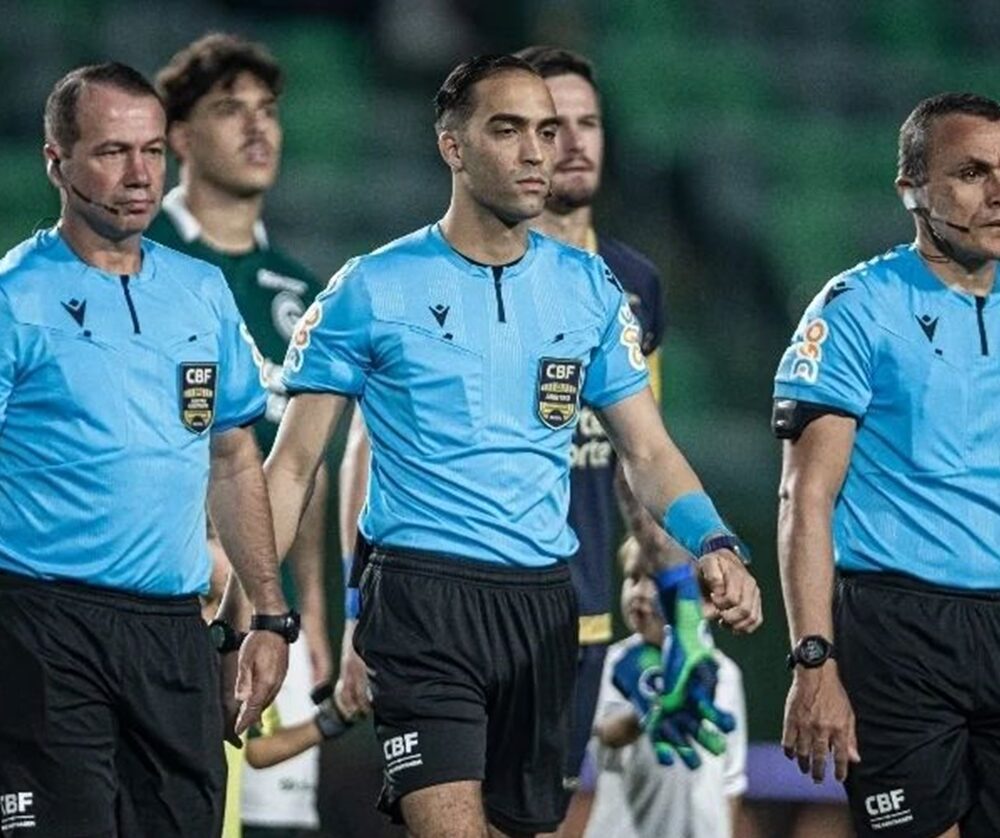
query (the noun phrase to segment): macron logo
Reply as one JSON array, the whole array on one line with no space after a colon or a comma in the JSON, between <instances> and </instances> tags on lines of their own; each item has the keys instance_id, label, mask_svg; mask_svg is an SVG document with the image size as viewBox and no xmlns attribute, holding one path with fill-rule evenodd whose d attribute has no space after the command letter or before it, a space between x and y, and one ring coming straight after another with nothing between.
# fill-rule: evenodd
<instances>
[{"instance_id":1,"label":"macron logo","mask_svg":"<svg viewBox=\"0 0 1000 838\"><path fill-rule=\"evenodd\" d=\"M386 761L386 771L390 775L407 768L417 767L423 764L421 752L414 752L418 745L418 732L410 732L392 738L386 741L383 746L383 750Z\"/></svg>"},{"instance_id":2,"label":"macron logo","mask_svg":"<svg viewBox=\"0 0 1000 838\"><path fill-rule=\"evenodd\" d=\"M904 824L914 820L911 809L905 808L905 797L903 789L898 788L890 791L869 796L865 798L864 804L870 820L872 830L878 830Z\"/></svg>"},{"instance_id":3,"label":"macron logo","mask_svg":"<svg viewBox=\"0 0 1000 838\"><path fill-rule=\"evenodd\" d=\"M30 811L33 806L33 792L18 792L14 793L0 794L0 831L5 835L17 829L35 827L36 823L34 814Z\"/></svg>"},{"instance_id":4,"label":"macron logo","mask_svg":"<svg viewBox=\"0 0 1000 838\"><path fill-rule=\"evenodd\" d=\"M79 326L83 327L86 311L86 300L80 301L74 298L67 302L62 302L61 304Z\"/></svg>"}]
</instances>

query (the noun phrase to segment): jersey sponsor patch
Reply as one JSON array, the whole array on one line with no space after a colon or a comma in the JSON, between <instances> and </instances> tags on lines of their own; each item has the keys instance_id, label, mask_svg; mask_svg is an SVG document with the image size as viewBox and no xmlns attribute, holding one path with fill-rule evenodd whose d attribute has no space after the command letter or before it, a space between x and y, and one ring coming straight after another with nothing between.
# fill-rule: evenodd
<instances>
[{"instance_id":1,"label":"jersey sponsor patch","mask_svg":"<svg viewBox=\"0 0 1000 838\"><path fill-rule=\"evenodd\" d=\"M803 339L795 345L795 356L792 362L791 371L791 377L801 379L811 384L816 382L823 355L822 350L822 345L828 337L829 330L825 321L821 318L815 318L807 324L803 335Z\"/></svg>"},{"instance_id":2,"label":"jersey sponsor patch","mask_svg":"<svg viewBox=\"0 0 1000 838\"><path fill-rule=\"evenodd\" d=\"M297 372L301 369L303 361L303 354L310 343L312 330L321 322L323 310L319 302L313 302L298 322L288 348L287 362L292 370Z\"/></svg>"},{"instance_id":3,"label":"jersey sponsor patch","mask_svg":"<svg viewBox=\"0 0 1000 838\"><path fill-rule=\"evenodd\" d=\"M218 364L213 362L184 362L179 365L180 383L180 415L183 425L193 433L201 434L210 427L214 419Z\"/></svg>"},{"instance_id":4,"label":"jersey sponsor patch","mask_svg":"<svg viewBox=\"0 0 1000 838\"><path fill-rule=\"evenodd\" d=\"M577 417L581 384L582 362L574 359L543 358L539 362L536 398L536 411L543 424L554 430L559 429L571 423Z\"/></svg>"},{"instance_id":5,"label":"jersey sponsor patch","mask_svg":"<svg viewBox=\"0 0 1000 838\"><path fill-rule=\"evenodd\" d=\"M627 349L629 363L635 370L642 370L646 369L645 357L642 350L642 330L629 304L625 302L621 307L618 314L618 320L621 327L619 342Z\"/></svg>"}]
</instances>

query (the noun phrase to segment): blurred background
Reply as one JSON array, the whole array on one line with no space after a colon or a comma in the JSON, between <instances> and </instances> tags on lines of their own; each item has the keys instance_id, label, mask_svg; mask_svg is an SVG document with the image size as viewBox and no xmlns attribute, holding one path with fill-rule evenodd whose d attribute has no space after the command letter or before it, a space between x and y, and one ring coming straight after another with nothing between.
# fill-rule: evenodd
<instances>
[{"instance_id":1,"label":"blurred background","mask_svg":"<svg viewBox=\"0 0 1000 838\"><path fill-rule=\"evenodd\" d=\"M765 627L751 639L719 639L744 670L751 741L777 741L788 675L783 662L787 647L774 547L779 448L769 433L771 380L776 363L802 309L827 278L912 236L912 224L892 190L897 127L920 98L948 89L998 95L1000 6L989 0L950 4L929 0L805 3L794 0L505 0L255 0L3 0L0 51L3 108L0 131L0 253L56 217L59 205L41 167L41 106L54 81L73 66L116 58L151 75L180 47L209 30L232 31L267 43L289 77L281 108L286 137L282 174L266 205L271 239L321 276L330 276L345 260L440 217L446 205L450 184L433 142L431 97L450 68L473 53L511 51L535 42L576 48L594 60L600 76L609 146L603 190L597 205L598 228L649 254L665 278L668 322L663 358L664 412L668 425L731 523L752 546L755 572L764 591ZM325 763L329 783L350 782L350 736ZM339 562L330 563L331 626L340 626Z\"/></svg>"}]
</instances>

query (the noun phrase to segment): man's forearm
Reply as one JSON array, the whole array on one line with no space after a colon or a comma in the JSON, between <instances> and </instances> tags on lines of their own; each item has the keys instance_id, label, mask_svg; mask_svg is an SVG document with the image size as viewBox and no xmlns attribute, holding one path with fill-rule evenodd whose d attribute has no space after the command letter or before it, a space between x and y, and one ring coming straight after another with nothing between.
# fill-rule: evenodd
<instances>
[{"instance_id":1,"label":"man's forearm","mask_svg":"<svg viewBox=\"0 0 1000 838\"><path fill-rule=\"evenodd\" d=\"M354 553L357 531L358 518L367 494L370 445L359 407L355 407L338 476L339 502L339 518L341 553L345 556Z\"/></svg>"},{"instance_id":2,"label":"man's forearm","mask_svg":"<svg viewBox=\"0 0 1000 838\"><path fill-rule=\"evenodd\" d=\"M294 579L303 621L311 623L316 629L326 631L326 606L324 588L324 570L326 550L326 512L329 484L326 467L321 466L317 474L314 489L305 509L294 545L288 557Z\"/></svg>"},{"instance_id":3,"label":"man's forearm","mask_svg":"<svg viewBox=\"0 0 1000 838\"><path fill-rule=\"evenodd\" d=\"M214 459L209 494L210 513L222 544L254 611L261 613L281 613L287 609L280 587L271 516L266 488L258 456L254 445L252 456L244 451L239 458L242 462L230 464L221 474Z\"/></svg>"},{"instance_id":4,"label":"man's forearm","mask_svg":"<svg viewBox=\"0 0 1000 838\"><path fill-rule=\"evenodd\" d=\"M778 521L778 555L783 595L791 644L808 635L817 635L833 640L832 607L834 584L834 566L831 534L832 512L830 501L823 497L810 497L801 491L793 493L782 493Z\"/></svg>"},{"instance_id":5,"label":"man's forearm","mask_svg":"<svg viewBox=\"0 0 1000 838\"><path fill-rule=\"evenodd\" d=\"M284 473L271 467L270 456L264 466L266 485L273 517L276 551L279 562L287 555L296 539L302 516L312 494L313 484L312 478L302 478Z\"/></svg>"}]
</instances>

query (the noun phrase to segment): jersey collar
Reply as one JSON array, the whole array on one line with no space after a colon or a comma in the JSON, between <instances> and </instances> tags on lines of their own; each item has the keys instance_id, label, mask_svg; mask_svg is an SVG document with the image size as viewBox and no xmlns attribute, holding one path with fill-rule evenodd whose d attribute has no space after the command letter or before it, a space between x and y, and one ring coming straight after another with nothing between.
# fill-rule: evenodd
<instances>
[{"instance_id":1,"label":"jersey collar","mask_svg":"<svg viewBox=\"0 0 1000 838\"><path fill-rule=\"evenodd\" d=\"M39 233L41 247L50 249L50 257L65 264L71 268L76 268L80 274L95 274L100 277L111 279L118 283L120 275L106 271L84 262L70 246L61 234L56 225ZM154 278L156 271L156 267L152 244L149 240L142 238L140 244L142 256L141 266L138 273L129 275L131 279L138 281L145 281Z\"/></svg>"},{"instance_id":2,"label":"jersey collar","mask_svg":"<svg viewBox=\"0 0 1000 838\"><path fill-rule=\"evenodd\" d=\"M451 246L440 229L440 222L436 222L428 228L428 237L436 245L435 250L463 272L472 272L478 275L488 275L492 277L492 270L491 266L481 264L465 256ZM541 234L529 230L527 242L527 248L523 256L516 262L503 266L503 275L505 279L516 277L527 270L536 257Z\"/></svg>"},{"instance_id":3,"label":"jersey collar","mask_svg":"<svg viewBox=\"0 0 1000 838\"><path fill-rule=\"evenodd\" d=\"M946 291L948 299L966 306L976 306L976 295L960 289L946 285L930 268L921 256L915 243L899 247L899 249L907 253L912 260L913 268L911 275L916 286L922 290L933 292ZM985 300L985 307L991 307L1000 303L1000 276L999 274Z\"/></svg>"},{"instance_id":4,"label":"jersey collar","mask_svg":"<svg viewBox=\"0 0 1000 838\"><path fill-rule=\"evenodd\" d=\"M163 198L161 207L173 223L183 241L189 244L199 239L202 231L202 226L195 216L190 211L186 203L186 193L183 187L179 185L169 191ZM253 235L256 246L260 249L268 249L269 245L266 230L262 220L258 219L253 225Z\"/></svg>"}]
</instances>

